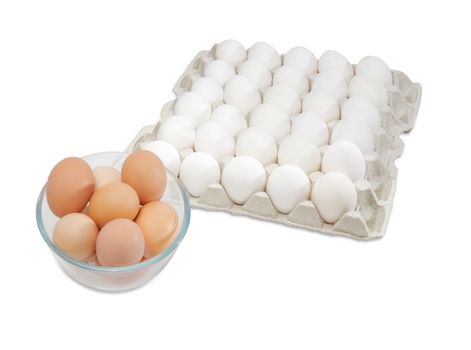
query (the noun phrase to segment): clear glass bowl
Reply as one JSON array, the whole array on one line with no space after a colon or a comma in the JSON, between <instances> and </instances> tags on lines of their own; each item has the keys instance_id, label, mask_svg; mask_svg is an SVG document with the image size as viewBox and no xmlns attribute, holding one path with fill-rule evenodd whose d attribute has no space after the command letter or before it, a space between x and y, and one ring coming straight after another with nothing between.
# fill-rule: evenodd
<instances>
[{"instance_id":1,"label":"clear glass bowl","mask_svg":"<svg viewBox=\"0 0 471 350\"><path fill-rule=\"evenodd\" d=\"M165 193L161 200L172 205L177 213L179 220L178 234L171 245L159 254L138 264L122 267L104 267L81 261L67 255L56 246L52 239L53 229L58 219L51 211L48 206L44 186L41 191L37 202L36 211L37 224L43 238L53 253L64 272L73 279L88 287L102 291L115 292L128 290L140 287L148 282L163 270L172 257L187 231L190 219L190 206L188 196L184 188L172 173L167 172L167 185ZM89 155L82 158L93 168L99 166L111 166L120 170L124 161L129 153L115 152L107 152Z\"/></svg>"}]
</instances>

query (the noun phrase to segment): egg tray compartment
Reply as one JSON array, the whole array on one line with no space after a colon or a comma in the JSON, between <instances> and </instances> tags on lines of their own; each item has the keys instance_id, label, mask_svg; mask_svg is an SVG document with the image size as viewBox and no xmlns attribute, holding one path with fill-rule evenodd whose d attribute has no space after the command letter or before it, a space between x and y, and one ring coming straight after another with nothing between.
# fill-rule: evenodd
<instances>
[{"instance_id":1,"label":"egg tray compartment","mask_svg":"<svg viewBox=\"0 0 471 350\"><path fill-rule=\"evenodd\" d=\"M421 84L413 83L403 72L392 70L393 84L388 87L389 105L381 109L382 129L375 131L375 153L365 155L366 165L366 178L355 182L358 198L356 209L346 213L334 224L324 223L311 200L300 202L289 214L282 214L275 208L266 192L256 192L242 205L235 204L229 197L220 183L213 184L198 198L190 196L191 207L223 211L238 215L243 215L329 234L345 236L363 240L378 238L384 235L391 213L397 178L397 169L394 161L403 154L404 144L399 135L413 130L421 98ZM192 83L203 75L204 65L214 59L215 46L209 51L201 51L195 57L173 87L173 91L176 97L191 90ZM174 114L173 109L176 99L163 105L160 122L142 128L128 147L128 151L139 149L139 145L155 139L162 120ZM322 172L309 173L311 188ZM266 166L267 178L278 165L274 163ZM186 149L180 151L182 160L194 150ZM233 157L227 157L221 162L223 167ZM328 124L330 131L337 121ZM324 152L327 146L323 146L320 150Z\"/></svg>"}]
</instances>

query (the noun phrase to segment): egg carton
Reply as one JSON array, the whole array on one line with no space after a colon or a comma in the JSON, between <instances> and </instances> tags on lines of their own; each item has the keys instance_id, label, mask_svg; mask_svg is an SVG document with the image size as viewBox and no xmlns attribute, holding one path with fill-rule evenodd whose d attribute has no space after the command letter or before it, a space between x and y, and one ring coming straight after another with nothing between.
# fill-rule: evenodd
<instances>
[{"instance_id":1,"label":"egg carton","mask_svg":"<svg viewBox=\"0 0 471 350\"><path fill-rule=\"evenodd\" d=\"M403 73L392 69L393 85L388 87L389 105L380 110L382 118L382 129L375 131L375 153L365 155L366 167L366 178L355 182L358 198L357 208L346 213L334 224L324 223L312 201L308 200L301 202L288 214L282 214L275 208L266 192L258 192L252 195L244 205L238 205L232 201L220 183L213 184L198 198L190 196L191 207L213 210L225 211L237 215L243 215L329 234L338 235L364 240L374 239L384 235L390 217L397 180L397 169L394 161L403 154L404 145L400 135L413 129L421 99L421 85L413 82ZM198 53L178 80L172 90L176 97L190 90L193 82L202 76L205 64L214 59L215 45L211 50ZM163 106L160 120L157 124L143 127L128 147L128 151L138 149L142 143L155 140L161 121L174 114L173 109L176 98ZM309 173L311 188L322 172ZM267 178L278 165L274 163L266 166ZM180 151L182 159L192 152L192 148ZM227 157L221 161L223 168L232 157ZM336 122L332 122L328 124L330 131ZM320 148L322 154L327 146Z\"/></svg>"}]
</instances>

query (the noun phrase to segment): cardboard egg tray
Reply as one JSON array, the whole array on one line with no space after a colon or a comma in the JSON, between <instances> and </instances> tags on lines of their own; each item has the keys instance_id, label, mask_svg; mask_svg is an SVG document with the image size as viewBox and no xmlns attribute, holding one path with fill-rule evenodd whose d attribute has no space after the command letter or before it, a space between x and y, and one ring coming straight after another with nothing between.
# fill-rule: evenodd
<instances>
[{"instance_id":1,"label":"cardboard egg tray","mask_svg":"<svg viewBox=\"0 0 471 350\"><path fill-rule=\"evenodd\" d=\"M366 164L366 178L355 182L358 195L358 202L355 210L346 213L334 224L328 224L323 221L312 202L308 200L301 202L289 214L282 214L274 207L266 192L256 192L244 205L237 205L231 200L220 183L213 184L198 198L190 197L191 205L196 208L225 211L234 214L243 215L329 234L346 236L358 239L366 240L383 237L389 220L396 188L397 172L395 160L403 154L404 144L399 135L409 132L414 126L421 98L421 86L417 83L413 83L403 72L392 70L393 78L393 85L388 87L389 105L381 109L382 121L382 130L375 130L376 145L374 154L365 154ZM176 97L190 90L193 82L202 76L204 65L214 59L215 46L209 51L202 51L196 55L174 86L173 91ZM140 144L156 139L160 121L173 114L174 99L163 106L160 120L157 124L143 127L128 147L128 151L139 149ZM312 186L322 173L315 172L308 175ZM278 165L274 163L266 166L267 178ZM182 160L194 150L187 149L180 152ZM232 158L222 160L222 167ZM328 124L330 131L337 121ZM327 146L323 146L320 153L324 153Z\"/></svg>"}]
</instances>

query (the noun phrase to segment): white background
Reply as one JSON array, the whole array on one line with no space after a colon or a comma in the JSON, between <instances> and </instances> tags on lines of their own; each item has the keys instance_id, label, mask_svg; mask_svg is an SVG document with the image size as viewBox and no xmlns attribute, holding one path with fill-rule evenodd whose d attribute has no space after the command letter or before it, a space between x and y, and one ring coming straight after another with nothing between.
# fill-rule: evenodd
<instances>
[{"instance_id":1,"label":"white background","mask_svg":"<svg viewBox=\"0 0 471 350\"><path fill-rule=\"evenodd\" d=\"M249 349L469 349L471 345L471 266L469 153L471 149L470 91L469 11L460 2L378 1L287 1L281 2L165 1L91 1L1 1L0 10L1 230L0 349L40 348L61 349ZM326 49L337 49L354 62L371 53L384 59L392 68L404 71L414 80L423 84L423 98L415 130L405 138L405 155L397 162L400 177L392 216L385 238L371 242L357 242L230 215L193 210L190 229L173 260L157 278L142 289L120 294L99 293L80 286L63 274L39 234L34 215L36 197L52 166L63 157L125 148L141 127L157 121L162 104L172 98L171 87L195 54L226 38L235 38L247 46L259 40L268 41L282 53L295 45L305 45L319 56Z\"/></svg>"}]
</instances>

